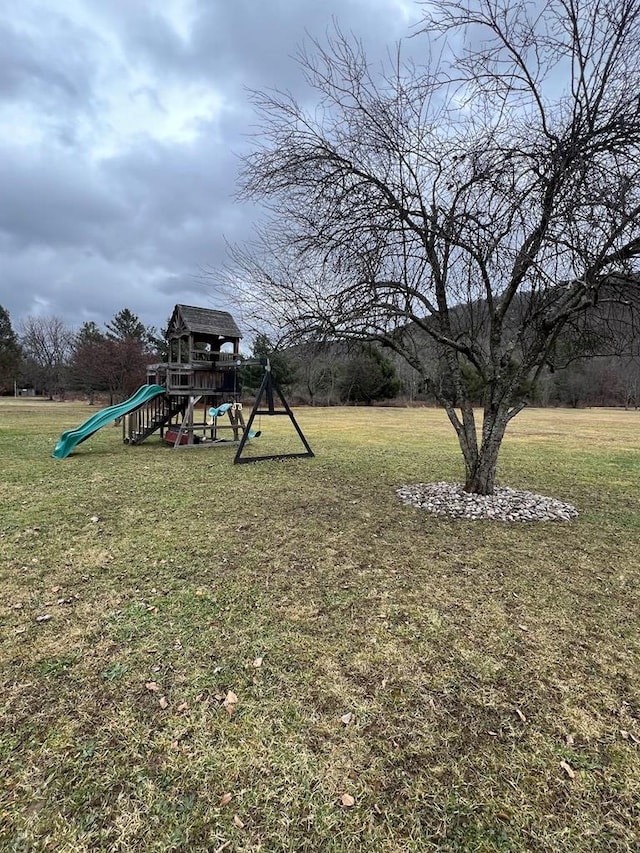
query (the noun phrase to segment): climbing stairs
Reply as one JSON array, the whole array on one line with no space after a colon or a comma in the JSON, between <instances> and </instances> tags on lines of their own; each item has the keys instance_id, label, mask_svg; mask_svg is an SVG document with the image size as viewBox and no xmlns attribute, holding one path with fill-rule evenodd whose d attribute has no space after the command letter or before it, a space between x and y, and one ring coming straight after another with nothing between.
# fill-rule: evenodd
<instances>
[{"instance_id":1,"label":"climbing stairs","mask_svg":"<svg viewBox=\"0 0 640 853\"><path fill-rule=\"evenodd\" d=\"M146 405L139 408L127 416L123 423L123 439L125 443L137 445L141 443L152 434L170 424L173 418L184 414L188 404L188 397L169 397L165 395L156 398Z\"/></svg>"}]
</instances>

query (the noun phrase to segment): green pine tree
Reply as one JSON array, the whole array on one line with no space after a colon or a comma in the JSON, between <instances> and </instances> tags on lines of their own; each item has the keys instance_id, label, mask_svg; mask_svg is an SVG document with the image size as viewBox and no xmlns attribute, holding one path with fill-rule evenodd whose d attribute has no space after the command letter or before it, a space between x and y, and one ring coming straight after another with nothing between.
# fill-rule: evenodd
<instances>
[{"instance_id":1,"label":"green pine tree","mask_svg":"<svg viewBox=\"0 0 640 853\"><path fill-rule=\"evenodd\" d=\"M127 308L125 308L116 313L110 323L105 324L107 339L114 341L121 341L136 340L147 345L149 342L149 333L144 324L140 321L139 317Z\"/></svg>"},{"instance_id":2,"label":"green pine tree","mask_svg":"<svg viewBox=\"0 0 640 853\"><path fill-rule=\"evenodd\" d=\"M0 394L5 394L11 391L18 376L22 360L22 353L17 336L12 327L8 311L0 305Z\"/></svg>"}]
</instances>

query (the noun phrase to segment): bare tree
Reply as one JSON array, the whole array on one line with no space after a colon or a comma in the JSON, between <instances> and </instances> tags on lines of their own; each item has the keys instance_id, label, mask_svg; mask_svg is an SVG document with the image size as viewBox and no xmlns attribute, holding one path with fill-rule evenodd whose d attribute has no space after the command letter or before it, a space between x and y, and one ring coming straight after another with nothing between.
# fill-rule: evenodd
<instances>
[{"instance_id":1,"label":"bare tree","mask_svg":"<svg viewBox=\"0 0 640 853\"><path fill-rule=\"evenodd\" d=\"M20 339L26 361L24 370L26 375L30 374L35 385L40 387L52 400L54 393L64 394L66 381L66 370L72 350L74 337L70 328L58 317L44 317L28 316L21 325Z\"/></svg>"},{"instance_id":2,"label":"bare tree","mask_svg":"<svg viewBox=\"0 0 640 853\"><path fill-rule=\"evenodd\" d=\"M640 359L636 356L628 359L623 365L619 381L623 394L623 402L626 409L632 407L636 409L640 408Z\"/></svg>"},{"instance_id":3,"label":"bare tree","mask_svg":"<svg viewBox=\"0 0 640 853\"><path fill-rule=\"evenodd\" d=\"M428 6L419 37L440 53L432 67L407 67L399 57L385 73L374 75L359 44L337 32L324 46L317 43L300 55L301 66L317 101L307 109L285 93L256 94L261 121L258 150L247 160L243 176L243 197L264 201L273 210L275 226L267 226L252 248L234 250L233 281L244 281L247 310L264 321L275 318L285 338L375 339L397 352L414 368L444 407L458 437L466 470L465 489L486 494L493 490L499 450L509 421L525 406L528 392L548 363L553 362L564 331L594 309L606 316L607 304L630 302L640 280L634 275L640 244L640 0L550 0L535 5L521 0L447 0ZM472 401L480 386L483 418L478 423Z\"/></svg>"},{"instance_id":4,"label":"bare tree","mask_svg":"<svg viewBox=\"0 0 640 853\"><path fill-rule=\"evenodd\" d=\"M316 405L320 400L322 405L330 406L339 402L338 387L348 359L344 344L329 343L321 341L310 341L294 349L291 360L295 370L295 380L293 388L305 402L312 406Z\"/></svg>"}]
</instances>

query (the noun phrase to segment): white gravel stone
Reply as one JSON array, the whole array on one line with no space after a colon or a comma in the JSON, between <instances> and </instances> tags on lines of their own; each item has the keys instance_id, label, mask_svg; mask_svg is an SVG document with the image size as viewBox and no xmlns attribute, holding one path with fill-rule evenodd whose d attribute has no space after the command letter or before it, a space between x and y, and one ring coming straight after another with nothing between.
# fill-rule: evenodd
<instances>
[{"instance_id":1,"label":"white gravel stone","mask_svg":"<svg viewBox=\"0 0 640 853\"><path fill-rule=\"evenodd\" d=\"M567 522L578 516L578 510L571 504L549 497L525 491L496 486L492 495L484 496L465 492L460 484L440 483L404 485L395 491L404 504L419 508L436 515L452 518L486 519L509 522L558 521Z\"/></svg>"}]
</instances>

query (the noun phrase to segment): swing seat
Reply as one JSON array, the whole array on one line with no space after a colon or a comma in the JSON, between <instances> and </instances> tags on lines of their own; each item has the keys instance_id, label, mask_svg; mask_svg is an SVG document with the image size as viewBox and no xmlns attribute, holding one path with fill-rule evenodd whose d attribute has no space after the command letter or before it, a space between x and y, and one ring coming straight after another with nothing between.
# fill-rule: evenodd
<instances>
[{"instance_id":1,"label":"swing seat","mask_svg":"<svg viewBox=\"0 0 640 853\"><path fill-rule=\"evenodd\" d=\"M229 411L229 410L233 405L233 403L224 403L217 407L213 407L209 408L208 412L210 420L208 422L209 425L212 425L215 420L222 415Z\"/></svg>"}]
</instances>

